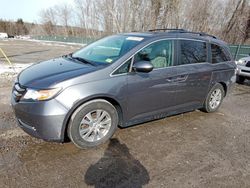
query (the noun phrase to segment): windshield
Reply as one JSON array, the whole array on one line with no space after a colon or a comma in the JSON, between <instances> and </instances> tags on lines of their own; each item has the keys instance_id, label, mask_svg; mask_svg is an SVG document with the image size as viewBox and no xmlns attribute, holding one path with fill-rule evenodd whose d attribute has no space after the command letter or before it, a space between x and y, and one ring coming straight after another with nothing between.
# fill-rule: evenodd
<instances>
[{"instance_id":1,"label":"windshield","mask_svg":"<svg viewBox=\"0 0 250 188\"><path fill-rule=\"evenodd\" d=\"M73 58L81 58L86 60L86 61L104 64L109 64L114 62L126 53L131 49L140 43L144 38L140 37L129 36L119 35L114 35L116 36L112 36L101 39L89 45L78 51L73 54L72 55Z\"/></svg>"}]
</instances>

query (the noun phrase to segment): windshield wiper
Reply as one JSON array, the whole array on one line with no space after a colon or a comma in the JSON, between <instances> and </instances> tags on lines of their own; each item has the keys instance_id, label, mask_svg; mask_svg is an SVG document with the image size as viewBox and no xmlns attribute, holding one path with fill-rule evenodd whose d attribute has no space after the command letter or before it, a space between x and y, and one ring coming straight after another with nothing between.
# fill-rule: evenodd
<instances>
[{"instance_id":1,"label":"windshield wiper","mask_svg":"<svg viewBox=\"0 0 250 188\"><path fill-rule=\"evenodd\" d=\"M70 57L71 57L71 58L79 61L83 63L93 65L91 66L96 66L96 64L92 62L80 57L76 57L72 56L72 53Z\"/></svg>"},{"instance_id":2,"label":"windshield wiper","mask_svg":"<svg viewBox=\"0 0 250 188\"><path fill-rule=\"evenodd\" d=\"M63 58L67 58L72 59L72 53L68 54L62 56Z\"/></svg>"}]
</instances>

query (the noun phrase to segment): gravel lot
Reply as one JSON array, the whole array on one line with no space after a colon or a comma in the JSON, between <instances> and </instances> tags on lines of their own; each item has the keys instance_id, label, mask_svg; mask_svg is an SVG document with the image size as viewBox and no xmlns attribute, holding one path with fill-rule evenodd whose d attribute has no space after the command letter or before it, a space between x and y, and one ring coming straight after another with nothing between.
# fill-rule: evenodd
<instances>
[{"instance_id":1,"label":"gravel lot","mask_svg":"<svg viewBox=\"0 0 250 188\"><path fill-rule=\"evenodd\" d=\"M250 187L250 82L240 85L236 84L230 95L225 98L224 102L218 112L209 114L198 111L191 112L155 121L124 129L119 129L109 142L97 148L86 150L80 150L71 143L49 143L31 137L18 128L10 106L10 97L11 87L15 74L6 74L0 74L0 187L119 187L207 187ZM57 43L15 40L0 41L0 46L6 53L12 62L24 64L37 62L66 54L79 49L80 45L68 45ZM3 64L3 58L0 58L0 63Z\"/></svg>"}]
</instances>

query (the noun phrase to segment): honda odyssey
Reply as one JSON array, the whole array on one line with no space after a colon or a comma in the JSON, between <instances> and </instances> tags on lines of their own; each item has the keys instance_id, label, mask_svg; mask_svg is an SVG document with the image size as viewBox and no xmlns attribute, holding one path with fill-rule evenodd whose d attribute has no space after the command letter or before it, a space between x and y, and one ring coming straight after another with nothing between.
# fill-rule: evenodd
<instances>
[{"instance_id":1,"label":"honda odyssey","mask_svg":"<svg viewBox=\"0 0 250 188\"><path fill-rule=\"evenodd\" d=\"M96 146L108 140L114 133L117 127L125 127L197 109L207 112L214 112L219 108L230 87L235 81L236 65L231 55L227 44L213 36L204 33L192 32L180 29L163 29L140 33L134 32L109 36L99 40L71 54L32 65L19 74L13 88L11 101L19 126L30 135L49 141L56 141L63 142L67 137L78 147L83 148Z\"/></svg>"}]
</instances>

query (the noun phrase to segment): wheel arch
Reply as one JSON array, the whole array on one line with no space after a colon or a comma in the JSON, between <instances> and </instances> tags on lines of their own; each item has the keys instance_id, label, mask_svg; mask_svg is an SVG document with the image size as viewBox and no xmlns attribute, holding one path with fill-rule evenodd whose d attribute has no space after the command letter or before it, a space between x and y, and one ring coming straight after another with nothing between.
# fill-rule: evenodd
<instances>
[{"instance_id":1,"label":"wheel arch","mask_svg":"<svg viewBox=\"0 0 250 188\"><path fill-rule=\"evenodd\" d=\"M85 103L90 101L98 99L102 99L107 101L113 105L116 109L118 114L119 121L118 125L121 126L122 126L123 122L123 112L121 104L117 100L112 97L102 95L104 96L98 96L92 97L85 99L83 99L79 101L75 104L74 105L69 111L66 116L63 122L62 131L61 133L62 137L62 142L63 142L69 139L68 138L66 131L68 126L68 124L72 115L77 109L78 108Z\"/></svg>"},{"instance_id":2,"label":"wheel arch","mask_svg":"<svg viewBox=\"0 0 250 188\"><path fill-rule=\"evenodd\" d=\"M225 82L217 82L222 85L224 90L224 98L227 94L228 87L227 84Z\"/></svg>"}]
</instances>

